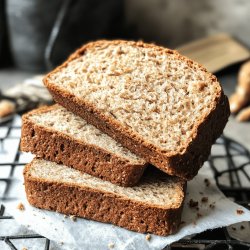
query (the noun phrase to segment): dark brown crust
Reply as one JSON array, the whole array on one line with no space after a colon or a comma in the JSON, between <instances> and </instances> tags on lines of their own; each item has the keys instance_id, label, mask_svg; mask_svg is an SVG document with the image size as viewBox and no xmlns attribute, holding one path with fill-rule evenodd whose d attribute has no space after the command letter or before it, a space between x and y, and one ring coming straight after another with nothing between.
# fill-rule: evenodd
<instances>
[{"instance_id":1,"label":"dark brown crust","mask_svg":"<svg viewBox=\"0 0 250 250\"><path fill-rule=\"evenodd\" d=\"M146 167L146 163L142 161L135 164L124 158L122 158L111 153L102 148L97 147L72 138L70 136L46 127L38 125L29 118L33 114L37 114L48 111L54 107L44 107L33 111L23 116L22 120L23 122L22 127L21 144L20 146L22 151L31 152L37 156L57 163L66 165L89 174L122 186L134 186L140 179Z\"/></svg>"},{"instance_id":2,"label":"dark brown crust","mask_svg":"<svg viewBox=\"0 0 250 250\"><path fill-rule=\"evenodd\" d=\"M107 41L98 41L100 42L89 43L78 50L63 64L49 74L44 79L44 83L52 95L54 100L69 110L82 117L88 122L109 135L133 152L146 160L168 174L178 176L186 180L192 179L209 156L212 144L222 133L230 115L228 99L224 94L215 76L209 73L200 65L178 54L177 52L150 44L140 42L113 41L110 43L117 44L129 43L135 46L144 47L150 47L162 53L174 54L176 58L187 62L190 67L194 68L198 68L208 74L211 81L218 85L217 91L211 112L197 121L193 129L192 137L186 142L186 146L184 152L164 152L144 139L138 134L121 124L111 116L105 115L91 104L78 98L71 94L64 91L50 82L50 75L58 71L67 66L69 62L83 55L86 50L94 46L98 46Z\"/></svg>"},{"instance_id":3,"label":"dark brown crust","mask_svg":"<svg viewBox=\"0 0 250 250\"><path fill-rule=\"evenodd\" d=\"M154 206L126 199L111 193L102 192L86 187L82 187L74 185L62 183L45 181L45 180L32 177L29 171L31 163L25 167L24 173L25 187L27 198L30 204L36 207L59 212L64 214L73 215L105 223L109 223L134 231L142 233L151 233L164 236L175 233L180 225L186 184L182 183L182 201L179 207L173 208L166 208Z\"/></svg>"}]
</instances>

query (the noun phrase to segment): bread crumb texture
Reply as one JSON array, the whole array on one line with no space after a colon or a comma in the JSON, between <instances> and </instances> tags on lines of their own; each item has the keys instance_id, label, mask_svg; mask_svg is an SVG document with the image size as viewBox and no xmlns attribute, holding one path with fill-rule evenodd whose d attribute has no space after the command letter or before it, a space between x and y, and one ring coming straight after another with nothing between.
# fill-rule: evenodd
<instances>
[{"instance_id":1,"label":"bread crumb texture","mask_svg":"<svg viewBox=\"0 0 250 250\"><path fill-rule=\"evenodd\" d=\"M86 187L95 189L101 192L108 192L127 199L148 204L151 206L161 206L164 208L178 208L181 206L184 196L184 192L183 188L184 182L178 178L172 177L157 171L152 174L152 172L147 172L137 186L131 187L122 187L89 175L63 165L56 164L56 163L39 159L35 159L30 166L29 172L32 178L44 179L46 181L57 182L76 185L80 187Z\"/></svg>"},{"instance_id":2,"label":"bread crumb texture","mask_svg":"<svg viewBox=\"0 0 250 250\"><path fill-rule=\"evenodd\" d=\"M53 108L49 108L47 112L40 113L33 113L30 117L30 119L40 126L47 127L51 128L63 133L67 134L75 139L80 140L88 144L91 144L101 148L104 148L112 153L117 155L128 160L132 163L144 163L144 161L140 158L125 148L119 143L93 126L89 124L82 118L73 114L73 113L58 105L54 105Z\"/></svg>"},{"instance_id":3,"label":"bread crumb texture","mask_svg":"<svg viewBox=\"0 0 250 250\"><path fill-rule=\"evenodd\" d=\"M144 46L134 42L106 42L98 42L93 46L87 46L83 56L76 58L63 67L49 75L50 82L71 94L92 104L112 119L116 119L127 128L144 138L150 143L155 145L165 153L177 152L184 152L187 142L192 141L192 137L195 133L197 128L196 125L206 117L217 104L218 93L222 90L219 84L213 77L197 64L189 60L184 59L175 52L155 46Z\"/></svg>"}]
</instances>

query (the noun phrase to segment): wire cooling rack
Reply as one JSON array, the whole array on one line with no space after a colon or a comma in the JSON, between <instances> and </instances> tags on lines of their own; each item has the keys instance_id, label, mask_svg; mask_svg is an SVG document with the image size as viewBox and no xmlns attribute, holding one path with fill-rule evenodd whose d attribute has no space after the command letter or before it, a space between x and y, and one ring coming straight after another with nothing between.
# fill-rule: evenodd
<instances>
[{"instance_id":1,"label":"wire cooling rack","mask_svg":"<svg viewBox=\"0 0 250 250\"><path fill-rule=\"evenodd\" d=\"M13 217L8 215L7 212L1 202L12 198L9 195L14 176L15 171L20 171L27 162L22 161L22 154L19 150L20 128L20 117L16 116L13 120L0 126L0 215L0 243L2 242L5 249L22 249L18 243L25 241L27 246L27 241L38 240L42 240L42 245L41 249L52 250L51 241L40 235L31 232L19 233L15 230L11 231L9 225L14 221ZM213 147L208 163L213 172L217 184L221 191L228 197L232 199L239 204L248 207L250 200L250 154L246 148L228 137L222 136ZM191 238L181 240L165 248L165 250L192 249L221 249L238 250L250 249L250 226L247 221L247 224L212 230L207 231L196 235ZM3 232L1 230L4 221L4 227L10 229ZM10 150L5 148L7 144L10 145Z\"/></svg>"}]
</instances>

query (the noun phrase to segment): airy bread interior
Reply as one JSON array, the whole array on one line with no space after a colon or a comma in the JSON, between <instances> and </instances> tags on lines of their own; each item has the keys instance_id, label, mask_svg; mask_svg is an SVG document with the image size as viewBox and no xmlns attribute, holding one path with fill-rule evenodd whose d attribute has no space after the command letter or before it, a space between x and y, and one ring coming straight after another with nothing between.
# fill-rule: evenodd
<instances>
[{"instance_id":1,"label":"airy bread interior","mask_svg":"<svg viewBox=\"0 0 250 250\"><path fill-rule=\"evenodd\" d=\"M107 135L103 133L99 130L93 126L89 124L83 119L69 111L59 105L54 105L47 109L42 112L33 113L29 118L30 120L34 122L38 125L58 131L66 134L70 136L74 139L80 140L88 144L91 144L104 149L118 156L126 159L134 164L144 164L145 161L129 151L129 150L123 147L117 142Z\"/></svg>"},{"instance_id":2,"label":"airy bread interior","mask_svg":"<svg viewBox=\"0 0 250 250\"><path fill-rule=\"evenodd\" d=\"M216 99L221 90L219 83L199 65L188 60L169 50L154 46L140 46L134 42L113 42L103 41L87 47L82 56L74 59L49 76L50 83L92 104L108 116L118 121L153 145L157 146L162 152L168 154L185 151L187 145L196 133L197 127L216 105Z\"/></svg>"},{"instance_id":3,"label":"airy bread interior","mask_svg":"<svg viewBox=\"0 0 250 250\"><path fill-rule=\"evenodd\" d=\"M107 181L104 181L74 169L48 161L40 159L34 159L29 166L28 173L31 178L37 178L42 181L51 182L64 183L77 186L90 188L99 191L110 193L125 199L145 203L151 206L159 206L165 208L177 208L181 206L185 195L184 192L184 188L185 182L176 177L171 177L154 169L149 169L142 178L138 185L134 187L121 187L113 184ZM155 171L153 174L149 171Z\"/></svg>"}]
</instances>

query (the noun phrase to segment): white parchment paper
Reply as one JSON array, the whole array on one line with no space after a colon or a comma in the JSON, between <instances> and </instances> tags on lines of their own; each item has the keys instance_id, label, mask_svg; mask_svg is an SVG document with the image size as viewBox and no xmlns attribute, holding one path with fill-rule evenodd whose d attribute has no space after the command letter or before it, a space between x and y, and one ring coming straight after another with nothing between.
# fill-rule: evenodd
<instances>
[{"instance_id":1,"label":"white parchment paper","mask_svg":"<svg viewBox=\"0 0 250 250\"><path fill-rule=\"evenodd\" d=\"M59 243L60 249L107 249L110 244L114 245L114 249L156 249L162 249L167 245L189 235L195 234L206 230L229 225L239 222L250 220L250 211L234 203L228 199L219 191L214 182L208 167L204 167L196 177L188 183L187 194L183 211L182 221L184 222L177 234L167 237L163 237L152 235L150 241L146 240L145 235L126 230L115 226L79 218L74 222L69 217L65 218L63 214L37 209L29 205L25 197L23 182L21 179L15 181L14 190L19 190L18 195L18 200L12 201L5 204L8 212L15 217L16 221L21 224L50 239ZM189 207L190 198L199 203L199 209ZM21 212L17 207L20 201L24 204L25 210ZM204 181L205 177L209 179L210 184L208 187ZM208 201L204 202L200 201L204 197L208 197ZM238 215L237 210L244 211Z\"/></svg>"}]
</instances>

